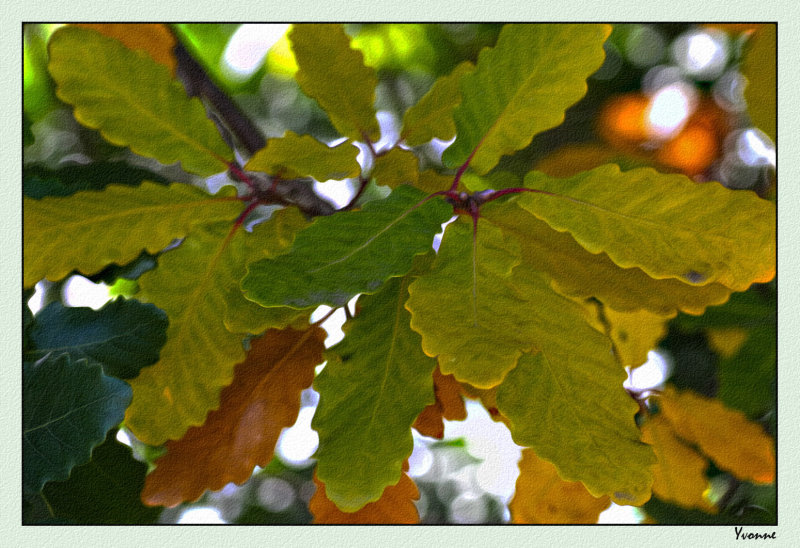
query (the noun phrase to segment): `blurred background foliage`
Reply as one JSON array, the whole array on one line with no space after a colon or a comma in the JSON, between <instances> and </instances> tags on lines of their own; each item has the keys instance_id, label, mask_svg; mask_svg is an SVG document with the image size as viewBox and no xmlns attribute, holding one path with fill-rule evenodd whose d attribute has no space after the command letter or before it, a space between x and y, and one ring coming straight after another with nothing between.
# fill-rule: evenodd
<instances>
[{"instance_id":1,"label":"blurred background foliage","mask_svg":"<svg viewBox=\"0 0 800 548\"><path fill-rule=\"evenodd\" d=\"M567 111L564 123L535 137L529 147L503 160L495 171L519 178L533 168L563 177L610 162L628 168L650 165L664 172L682 172L697 182L718 181L729 188L753 190L766 199L776 199L776 26L768 24L658 24L617 24L606 44L606 61L589 80L586 96ZM777 435L777 290L775 282L757 285L699 317L678 315L646 365L637 369L631 379L638 389L657 389L667 383L717 398L764 424L770 435ZM137 184L141 181L203 183L175 166L164 166L109 143L75 121L69 108L57 99L47 68L47 40L58 25L24 25L23 194L36 198L104 187L109 182ZM240 106L267 138L290 130L329 142L338 137L323 111L301 92L292 77L297 68L286 36L289 25L175 24L167 34L146 38L150 41L178 39L220 87ZM355 48L362 50L366 64L377 67L380 80L376 100L384 138L393 143L402 113L427 91L433 82L466 59L475 62L480 49L495 44L500 24L347 24ZM470 438L469 429L447 428L443 442L416 435L409 471L422 493L418 505L422 523L508 523L507 504L513 494L515 462L501 464L514 469L503 481L488 482L486 469L500 465L483 446L493 423L476 401L468 401L469 418L480 439ZM137 513L147 522L310 523L307 502L313 494L313 441L285 442L272 462L241 487L232 485L177 508ZM732 516L758 523L774 523L776 512L775 486L744 485L712 466L707 473L712 487L708 495L722 510L717 516L687 510L653 499L640 509L612 507L600 522L724 523ZM95 306L73 288L100 288L100 304L113 295L134 296L137 276L156 265L157 256L144 254L132 265L110 267L90 280L74 277L58 284L40 283L35 294L23 294L34 313L51 301L74 306ZM122 430L116 438L133 447L134 457L151 465L160 452L134 441ZM445 144L434 142L417 150L435 164ZM49 515L35 504L24 509L30 519ZM304 410L314 408L315 393L304 392Z\"/></svg>"}]
</instances>

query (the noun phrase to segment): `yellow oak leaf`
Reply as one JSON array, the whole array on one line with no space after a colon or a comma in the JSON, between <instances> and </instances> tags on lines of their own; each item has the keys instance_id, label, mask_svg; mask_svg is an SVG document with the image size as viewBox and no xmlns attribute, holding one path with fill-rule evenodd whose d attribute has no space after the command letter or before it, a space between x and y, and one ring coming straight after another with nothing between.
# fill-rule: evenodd
<instances>
[{"instance_id":1,"label":"yellow oak leaf","mask_svg":"<svg viewBox=\"0 0 800 548\"><path fill-rule=\"evenodd\" d=\"M696 508L709 512L716 512L715 507L703 496L710 484L704 473L709 465L707 459L682 442L677 436L669 422L661 414L651 418L642 426L643 440L652 446L658 462L653 466L654 481L652 489L654 494L664 501L671 502L685 508Z\"/></svg>"},{"instance_id":2,"label":"yellow oak leaf","mask_svg":"<svg viewBox=\"0 0 800 548\"><path fill-rule=\"evenodd\" d=\"M611 501L608 496L596 497L592 496L581 482L568 482L560 478L554 465L538 457L531 448L522 450L522 459L519 464L520 473L516 483L515 494L509 505L513 523L560 524L587 524L596 523L601 512L610 506Z\"/></svg>"},{"instance_id":3,"label":"yellow oak leaf","mask_svg":"<svg viewBox=\"0 0 800 548\"><path fill-rule=\"evenodd\" d=\"M743 413L727 407L719 400L704 397L689 391L679 392L669 386L658 400L659 408L678 436L690 443L694 444L720 468L729 472L740 479L757 483L767 484L775 481L776 467L774 440L766 434L761 426L747 419Z\"/></svg>"}]
</instances>

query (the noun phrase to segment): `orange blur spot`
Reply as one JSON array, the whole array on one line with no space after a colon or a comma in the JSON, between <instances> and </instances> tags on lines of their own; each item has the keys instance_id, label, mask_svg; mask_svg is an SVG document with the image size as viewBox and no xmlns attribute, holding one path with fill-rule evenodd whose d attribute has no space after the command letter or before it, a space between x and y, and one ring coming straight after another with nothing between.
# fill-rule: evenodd
<instances>
[{"instance_id":1,"label":"orange blur spot","mask_svg":"<svg viewBox=\"0 0 800 548\"><path fill-rule=\"evenodd\" d=\"M688 175L697 175L706 170L718 155L718 144L716 138L710 130L700 125L692 125L687 127L672 140L666 143L658 152L656 156L657 161L668 166L676 168Z\"/></svg>"},{"instance_id":2,"label":"orange blur spot","mask_svg":"<svg viewBox=\"0 0 800 548\"><path fill-rule=\"evenodd\" d=\"M613 143L617 141L629 142L637 142L645 140L647 136L645 121L646 111L650 100L642 94L627 94L615 98L605 105L601 113L599 130L607 139Z\"/></svg>"}]
</instances>

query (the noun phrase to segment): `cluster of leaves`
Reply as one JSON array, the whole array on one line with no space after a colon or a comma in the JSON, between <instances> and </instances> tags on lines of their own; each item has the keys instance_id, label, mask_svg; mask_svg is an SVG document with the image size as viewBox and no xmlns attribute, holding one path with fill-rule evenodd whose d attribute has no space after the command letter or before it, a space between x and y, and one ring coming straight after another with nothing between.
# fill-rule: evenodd
<instances>
[{"instance_id":1,"label":"cluster of leaves","mask_svg":"<svg viewBox=\"0 0 800 548\"><path fill-rule=\"evenodd\" d=\"M281 429L296 422L302 390L313 385L321 397L312 425L319 435L314 479L318 488L309 505L316 523L415 523L417 488L405 471L412 448L412 426L425 436L442 437L442 419L464 419L463 396L479 398L525 450L511 512L514 522L592 522L610 503L642 505L652 496L712 513L704 471L709 461L748 482L771 483L775 477L773 442L759 427L718 400L667 390L654 406L623 388L627 367L636 367L678 312L696 315L775 275L775 207L758 196L643 168L625 172L610 164L563 179L532 171L521 178L496 170L500 158L525 148L535 135L560 124L567 109L586 93L586 80L603 62L608 25L505 25L494 45L440 79L403 116L399 141L376 150L381 133L374 107L378 77L339 25L296 25L289 34L300 88L324 110L344 140L335 147L293 132L268 140L241 165L198 99L189 97L176 79L169 35L131 42L138 29L113 28L66 26L49 40L49 69L60 99L73 107L76 120L114 144L202 177L229 172L229 184L215 194L182 183L110 181L101 188L27 192L24 204L24 286L61 280L76 271L88 276L139 261L137 298L113 302L97 312L52 305L25 321L24 484L27 494L43 493L52 507L49 485L80 481L83 466L101 466L106 451L121 451L108 433L121 422L143 443L167 448L141 486L141 500L148 505L174 506L232 482L241 484L270 461ZM351 203L338 210L313 209L289 190L312 180L355 179L360 189ZM359 294L358 311L344 326L345 340L326 350L322 328L308 320L318 306L342 307ZM421 170L417 148L434 139L453 140L438 164ZM430 245L452 216L436 253ZM265 215L261 206L283 206ZM749 452L732 451L738 440Z\"/></svg>"}]
</instances>

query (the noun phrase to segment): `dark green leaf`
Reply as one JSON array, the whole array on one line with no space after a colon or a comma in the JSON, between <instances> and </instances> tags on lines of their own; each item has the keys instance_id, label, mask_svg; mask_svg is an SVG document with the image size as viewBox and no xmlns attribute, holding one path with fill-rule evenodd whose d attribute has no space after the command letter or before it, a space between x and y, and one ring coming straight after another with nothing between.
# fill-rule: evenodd
<instances>
[{"instance_id":1,"label":"dark green leaf","mask_svg":"<svg viewBox=\"0 0 800 548\"><path fill-rule=\"evenodd\" d=\"M90 460L92 449L103 441L108 431L123 420L125 409L131 400L131 389L124 381L104 375L100 366L83 360L73 363L66 353L56 357L48 356L34 363L26 362L23 366L23 388L22 407L23 429L23 486L26 491L39 492L47 481L66 479L74 467Z\"/></svg>"},{"instance_id":2,"label":"dark green leaf","mask_svg":"<svg viewBox=\"0 0 800 548\"><path fill-rule=\"evenodd\" d=\"M732 357L721 359L718 366L720 385L718 397L727 405L745 412L748 416L757 417L775 406L776 392L773 384L777 374L777 334L774 327L765 327L752 330L742 348Z\"/></svg>"},{"instance_id":3,"label":"dark green leaf","mask_svg":"<svg viewBox=\"0 0 800 548\"><path fill-rule=\"evenodd\" d=\"M29 334L33 349L26 353L25 358L31 361L39 359L50 353L54 356L67 352L73 362L85 358L91 363L99 363L103 367L105 374L124 379L136 377L142 368L158 361L160 348L166 343L167 315L152 304L144 304L134 300L116 299L97 311L87 308L69 308L55 302L50 304L37 315Z\"/></svg>"},{"instance_id":4,"label":"dark green leaf","mask_svg":"<svg viewBox=\"0 0 800 548\"><path fill-rule=\"evenodd\" d=\"M741 293L733 293L728 301L724 305L709 307L702 316L697 316L681 314L675 319L675 325L685 331L694 331L707 328L741 327L746 328L777 324L777 299L776 294L769 284L757 284L749 291Z\"/></svg>"},{"instance_id":5,"label":"dark green leaf","mask_svg":"<svg viewBox=\"0 0 800 548\"><path fill-rule=\"evenodd\" d=\"M67 196L82 190L101 190L109 184L121 184L135 186L146 180L162 184L169 184L169 180L149 170L129 165L125 162L110 161L92 163L85 165L72 165L55 170L51 170L41 166L33 166L25 167L23 171L23 192L25 196L36 199L40 199L46 196Z\"/></svg>"},{"instance_id":6,"label":"dark green leaf","mask_svg":"<svg viewBox=\"0 0 800 548\"><path fill-rule=\"evenodd\" d=\"M409 271L414 256L429 250L434 235L451 215L452 209L447 203L437 198L421 203L425 196L423 192L403 184L384 200L369 202L362 210L342 212L326 217L319 217L306 229L299 233L290 251L274 259L260 260L249 265L247 274L241 283L247 298L267 307L284 305L299 308L320 304L342 306L356 293L373 293L390 277L401 276Z\"/></svg>"},{"instance_id":7,"label":"dark green leaf","mask_svg":"<svg viewBox=\"0 0 800 548\"><path fill-rule=\"evenodd\" d=\"M77 524L95 525L106 524L148 524L156 522L162 509L158 507L145 507L139 497L147 471L147 465L134 459L130 448L116 441L115 436L117 430L111 430L103 444L95 448L90 461L73 469L69 479L65 481L51 482L45 485L43 493L56 518L65 519Z\"/></svg>"},{"instance_id":8,"label":"dark green leaf","mask_svg":"<svg viewBox=\"0 0 800 548\"><path fill-rule=\"evenodd\" d=\"M775 516L763 511L746 511L739 515L723 514L709 514L699 510L690 509L688 510L665 502L653 496L642 508L648 515L659 524L682 525L765 525L777 523Z\"/></svg>"}]
</instances>

